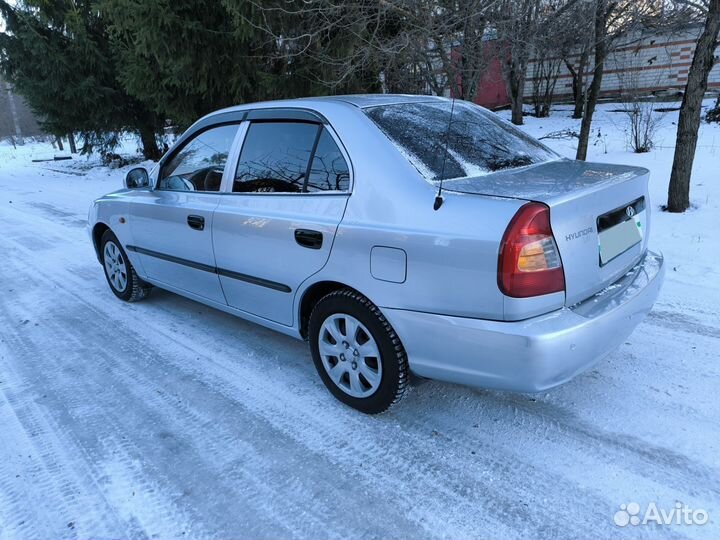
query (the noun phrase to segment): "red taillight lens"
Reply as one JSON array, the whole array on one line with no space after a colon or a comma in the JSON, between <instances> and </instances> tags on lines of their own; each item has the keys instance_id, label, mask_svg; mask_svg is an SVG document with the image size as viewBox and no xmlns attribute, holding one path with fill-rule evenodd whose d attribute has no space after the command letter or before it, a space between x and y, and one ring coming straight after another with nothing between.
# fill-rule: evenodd
<instances>
[{"instance_id":1,"label":"red taillight lens","mask_svg":"<svg viewBox=\"0 0 720 540\"><path fill-rule=\"evenodd\" d=\"M523 298L564 291L565 287L563 267L550 225L550 212L546 205L538 203L528 203L521 208L512 219L502 239L498 265L498 284L502 292L507 296Z\"/></svg>"}]
</instances>

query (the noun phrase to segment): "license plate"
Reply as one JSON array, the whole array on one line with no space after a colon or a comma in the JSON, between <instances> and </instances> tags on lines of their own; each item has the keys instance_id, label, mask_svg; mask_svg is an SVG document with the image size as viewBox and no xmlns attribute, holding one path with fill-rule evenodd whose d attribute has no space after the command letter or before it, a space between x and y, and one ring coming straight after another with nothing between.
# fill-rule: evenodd
<instances>
[{"instance_id":1,"label":"license plate","mask_svg":"<svg viewBox=\"0 0 720 540\"><path fill-rule=\"evenodd\" d=\"M642 227L642 219L644 212L624 221L599 233L599 241L600 261L601 267L615 258L628 250L640 242L643 236Z\"/></svg>"}]
</instances>

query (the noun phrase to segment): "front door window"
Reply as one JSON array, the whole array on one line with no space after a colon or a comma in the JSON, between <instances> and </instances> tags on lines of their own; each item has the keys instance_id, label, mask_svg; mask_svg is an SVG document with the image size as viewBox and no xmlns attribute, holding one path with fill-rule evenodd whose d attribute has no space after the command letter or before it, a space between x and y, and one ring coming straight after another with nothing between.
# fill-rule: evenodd
<instances>
[{"instance_id":1,"label":"front door window","mask_svg":"<svg viewBox=\"0 0 720 540\"><path fill-rule=\"evenodd\" d=\"M238 130L238 125L225 125L212 128L202 132L183 146L162 168L158 188L162 190L208 192L219 192L223 174L231 147Z\"/></svg>"}]
</instances>

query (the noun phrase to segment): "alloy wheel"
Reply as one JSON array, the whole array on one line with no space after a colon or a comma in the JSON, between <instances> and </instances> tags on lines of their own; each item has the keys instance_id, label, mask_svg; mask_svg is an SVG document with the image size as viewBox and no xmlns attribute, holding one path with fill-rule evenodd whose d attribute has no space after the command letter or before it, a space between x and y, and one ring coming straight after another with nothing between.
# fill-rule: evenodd
<instances>
[{"instance_id":1,"label":"alloy wheel","mask_svg":"<svg viewBox=\"0 0 720 540\"><path fill-rule=\"evenodd\" d=\"M366 327L357 319L347 314L338 313L328 316L321 326L319 335L318 346L323 366L328 375L335 385L350 396L357 398L365 398L376 392L380 385L382 378L382 359L376 342Z\"/></svg>"},{"instance_id":2,"label":"alloy wheel","mask_svg":"<svg viewBox=\"0 0 720 540\"><path fill-rule=\"evenodd\" d=\"M118 246L112 240L105 243L104 254L104 266L108 277L111 284L116 291L122 292L126 289L128 277L126 262Z\"/></svg>"}]
</instances>

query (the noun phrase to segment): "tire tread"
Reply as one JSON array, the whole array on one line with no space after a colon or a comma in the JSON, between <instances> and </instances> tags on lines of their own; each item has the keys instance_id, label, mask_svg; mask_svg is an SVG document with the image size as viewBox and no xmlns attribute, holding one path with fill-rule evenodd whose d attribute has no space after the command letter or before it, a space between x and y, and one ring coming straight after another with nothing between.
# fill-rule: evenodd
<instances>
[{"instance_id":1,"label":"tire tread","mask_svg":"<svg viewBox=\"0 0 720 540\"><path fill-rule=\"evenodd\" d=\"M377 306L366 297L358 292L348 288L342 288L331 292L322 297L313 308L310 314L310 320L312 320L315 311L324 301L339 298L355 302L364 307L381 325L392 345L398 365L398 385L393 399L387 405L384 409L375 411L372 414L379 414L386 411L400 401L405 396L409 386L410 375L409 370L409 365L406 352L398 336L395 331Z\"/></svg>"}]
</instances>

